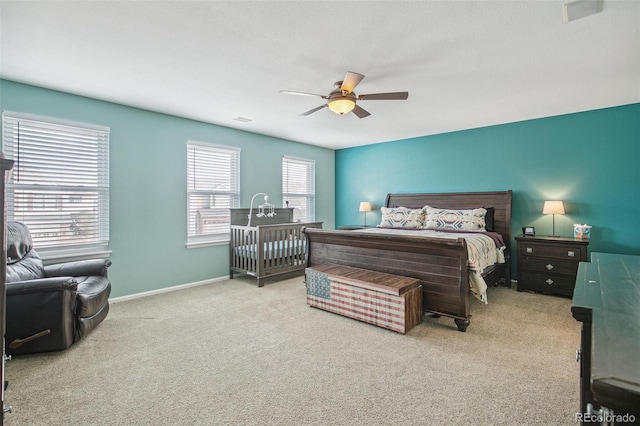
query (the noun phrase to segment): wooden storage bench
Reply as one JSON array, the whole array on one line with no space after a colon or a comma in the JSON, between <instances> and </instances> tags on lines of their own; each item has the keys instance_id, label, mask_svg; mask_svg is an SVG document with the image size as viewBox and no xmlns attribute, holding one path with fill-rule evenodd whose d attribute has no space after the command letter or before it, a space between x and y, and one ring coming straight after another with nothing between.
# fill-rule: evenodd
<instances>
[{"instance_id":1,"label":"wooden storage bench","mask_svg":"<svg viewBox=\"0 0 640 426\"><path fill-rule=\"evenodd\" d=\"M395 331L403 334L422 321L422 298L420 281L416 279L347 266L331 264L324 264L306 268L307 303L311 306Z\"/></svg>"}]
</instances>

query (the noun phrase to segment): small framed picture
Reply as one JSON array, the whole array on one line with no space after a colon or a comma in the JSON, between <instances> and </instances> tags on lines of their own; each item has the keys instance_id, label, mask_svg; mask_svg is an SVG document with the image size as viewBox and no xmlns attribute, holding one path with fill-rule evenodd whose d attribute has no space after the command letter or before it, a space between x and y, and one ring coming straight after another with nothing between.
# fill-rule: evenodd
<instances>
[{"instance_id":1,"label":"small framed picture","mask_svg":"<svg viewBox=\"0 0 640 426\"><path fill-rule=\"evenodd\" d=\"M523 235L528 236L535 236L535 228L530 226L525 226L527 227L522 227L522 231Z\"/></svg>"}]
</instances>

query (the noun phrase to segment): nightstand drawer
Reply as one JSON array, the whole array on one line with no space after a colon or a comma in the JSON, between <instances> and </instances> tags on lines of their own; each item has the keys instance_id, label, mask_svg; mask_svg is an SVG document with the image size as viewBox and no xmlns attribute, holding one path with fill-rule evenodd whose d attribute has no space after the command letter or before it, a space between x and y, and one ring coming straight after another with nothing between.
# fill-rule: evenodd
<instances>
[{"instance_id":1,"label":"nightstand drawer","mask_svg":"<svg viewBox=\"0 0 640 426\"><path fill-rule=\"evenodd\" d=\"M549 258L522 256L521 261L523 262L521 267L524 271L535 272L546 274L551 273L569 275L574 277L577 273L579 262L577 261L561 260Z\"/></svg>"},{"instance_id":2,"label":"nightstand drawer","mask_svg":"<svg viewBox=\"0 0 640 426\"><path fill-rule=\"evenodd\" d=\"M524 272L521 277L518 278L518 288L524 288L535 291L546 292L568 296L572 296L575 284L575 276L566 276L547 274L539 274Z\"/></svg>"},{"instance_id":3,"label":"nightstand drawer","mask_svg":"<svg viewBox=\"0 0 640 426\"><path fill-rule=\"evenodd\" d=\"M588 240L579 240L574 238L541 236L535 237L517 236L518 272L518 291L531 290L538 292L568 296L572 296L579 263L587 261L587 252Z\"/></svg>"},{"instance_id":4,"label":"nightstand drawer","mask_svg":"<svg viewBox=\"0 0 640 426\"><path fill-rule=\"evenodd\" d=\"M532 243L524 243L520 244L520 256L530 256L545 257L557 259L562 259L580 261L586 258L586 247L581 246L565 245L539 244L531 242Z\"/></svg>"}]
</instances>

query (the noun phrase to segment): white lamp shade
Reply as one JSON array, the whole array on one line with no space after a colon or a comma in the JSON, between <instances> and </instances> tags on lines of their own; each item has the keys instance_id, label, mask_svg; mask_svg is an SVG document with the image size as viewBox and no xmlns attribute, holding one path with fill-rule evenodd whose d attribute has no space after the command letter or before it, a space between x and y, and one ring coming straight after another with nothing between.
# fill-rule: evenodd
<instances>
[{"instance_id":1,"label":"white lamp shade","mask_svg":"<svg viewBox=\"0 0 640 426\"><path fill-rule=\"evenodd\" d=\"M544 203L543 210L543 214L565 214L564 206L562 201L545 201Z\"/></svg>"},{"instance_id":2,"label":"white lamp shade","mask_svg":"<svg viewBox=\"0 0 640 426\"><path fill-rule=\"evenodd\" d=\"M371 211L371 206L370 202L360 202L359 209L360 212L367 212Z\"/></svg>"}]
</instances>

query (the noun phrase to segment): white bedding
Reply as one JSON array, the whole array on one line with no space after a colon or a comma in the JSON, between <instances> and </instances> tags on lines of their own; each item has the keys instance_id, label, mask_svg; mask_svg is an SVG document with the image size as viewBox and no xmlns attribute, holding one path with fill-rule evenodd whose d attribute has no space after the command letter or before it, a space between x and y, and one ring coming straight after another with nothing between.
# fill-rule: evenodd
<instances>
[{"instance_id":1,"label":"white bedding","mask_svg":"<svg viewBox=\"0 0 640 426\"><path fill-rule=\"evenodd\" d=\"M484 269L496 263L505 263L504 251L505 247L498 248L492 238L482 233L449 233L431 230L417 230L382 228L367 228L357 231L375 234L386 234L420 236L438 238L452 239L465 238L467 245L468 259L470 271L470 288L475 297L487 304L487 296L486 294L487 286L481 274Z\"/></svg>"}]
</instances>

